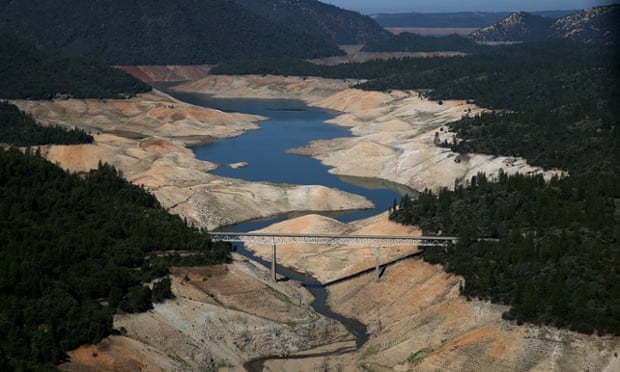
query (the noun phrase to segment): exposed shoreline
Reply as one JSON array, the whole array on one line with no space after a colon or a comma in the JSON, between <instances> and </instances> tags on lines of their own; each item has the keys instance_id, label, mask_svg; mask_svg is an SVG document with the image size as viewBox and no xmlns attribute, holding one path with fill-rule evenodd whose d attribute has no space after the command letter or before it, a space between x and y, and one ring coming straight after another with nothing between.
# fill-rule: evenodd
<instances>
[{"instance_id":1,"label":"exposed shoreline","mask_svg":"<svg viewBox=\"0 0 620 372\"><path fill-rule=\"evenodd\" d=\"M413 370L589 370L614 371L620 369L620 338L609 336L599 337L546 327L515 325L500 318L507 307L477 300L469 301L459 295L460 278L415 258L390 266L377 284L371 274L330 286L330 306L339 313L360 319L368 328L370 339L358 352L328 357L268 360L264 366L270 370L312 371L327 368L354 371L366 369L400 371ZM208 173L216 165L195 159L187 138L198 134L205 141L236 135L256 128L257 117L229 114L185 104L156 91L130 100L18 101L18 105L44 123L64 123L100 132L92 145L43 147L42 154L70 171L83 171L97 166L99 160L116 166L127 179L152 191L164 207L200 226L219 226L233 222L241 215L251 218L295 210L313 210L308 205L327 209L352 208L366 201L325 188L253 183L214 176ZM172 274L174 299L155 306L152 311L141 314L115 316L115 328L126 330L126 336L111 336L95 346L85 346L70 353L72 361L61 368L73 371L99 370L116 371L146 369L156 371L218 369L240 371L244 361L262 356L301 354L309 349L321 351L352 347L352 340L340 325L309 312L310 293L291 281L271 283L268 272L236 256L233 264L205 268L175 269ZM355 137L315 142L294 151L318 158L335 173L390 180L418 189L448 186L484 170L492 177L495 172L541 172L520 159L473 155L455 163L455 154L433 145L434 133L440 131L441 139L451 139L452 134L440 129L470 109L474 113L481 109L456 101L439 103L423 100L414 92L365 92L348 88L353 82L337 80L250 76L246 77L210 77L181 85L186 89L232 97L293 98L341 113L333 122L350 128ZM279 250L280 262L328 281L374 264L372 252L352 251L346 247L313 249L289 246ZM397 234L417 234L415 227L392 224L384 214L347 224L313 214L268 227L271 231ZM254 248L259 254L269 255L264 247Z\"/></svg>"},{"instance_id":2,"label":"exposed shoreline","mask_svg":"<svg viewBox=\"0 0 620 372\"><path fill-rule=\"evenodd\" d=\"M464 115L474 115L485 110L463 101L450 101L436 102L425 99L418 92L408 91L374 92L350 88L356 81L315 78L266 76L251 75L245 76L229 76L211 75L202 79L170 87L171 90L209 94L222 98L279 98L298 99L309 105L331 110L340 113L328 123L348 127L354 137L314 141L305 147L289 150L294 153L314 157L330 168L329 172L341 176L367 177L385 180L417 190L431 189L436 190L441 187L453 187L456 182L466 182L479 172L484 172L492 179L501 170L509 174L518 173L542 173L548 178L561 171L544 171L539 167L529 165L525 159L520 158L474 154L462 156L434 144L435 134L439 136L440 141L452 141L454 134L447 131L446 124L457 120Z\"/></svg>"},{"instance_id":3,"label":"exposed shoreline","mask_svg":"<svg viewBox=\"0 0 620 372\"><path fill-rule=\"evenodd\" d=\"M163 207L185 219L193 225L211 230L245 221L299 211L321 212L352 210L371 208L373 204L361 196L321 186L275 184L267 182L252 182L215 176L208 172L218 166L207 161L197 160L189 146L236 136L250 130L258 129L257 122L265 119L259 116L224 112L192 105L177 100L157 90L128 100L95 100L15 101L18 106L44 124L61 124L82 128L94 134L94 144L70 146L42 146L42 155L72 172L86 171L97 167L99 162L109 163L119 169L125 178L134 183L143 186L157 197Z\"/></svg>"}]
</instances>

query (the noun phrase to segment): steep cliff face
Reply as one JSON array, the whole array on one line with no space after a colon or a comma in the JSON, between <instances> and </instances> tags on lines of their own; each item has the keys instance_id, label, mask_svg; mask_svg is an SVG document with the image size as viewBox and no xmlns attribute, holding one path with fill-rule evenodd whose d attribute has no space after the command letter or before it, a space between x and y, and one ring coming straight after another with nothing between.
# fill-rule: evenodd
<instances>
[{"instance_id":1,"label":"steep cliff face","mask_svg":"<svg viewBox=\"0 0 620 372\"><path fill-rule=\"evenodd\" d=\"M620 24L620 5L610 5L612 6L597 7L579 11L558 19L547 18L523 12L519 13L514 13L497 23L480 29L471 35L472 39L479 42L520 41L538 40L548 38L566 38L589 43L606 44L616 44L618 39L618 24Z\"/></svg>"}]
</instances>

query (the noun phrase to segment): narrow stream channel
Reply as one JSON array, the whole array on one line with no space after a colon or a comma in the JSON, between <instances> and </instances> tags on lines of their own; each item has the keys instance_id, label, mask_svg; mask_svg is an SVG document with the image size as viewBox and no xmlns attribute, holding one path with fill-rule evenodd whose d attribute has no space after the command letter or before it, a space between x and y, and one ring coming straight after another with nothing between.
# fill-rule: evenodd
<instances>
[{"instance_id":1,"label":"narrow stream channel","mask_svg":"<svg viewBox=\"0 0 620 372\"><path fill-rule=\"evenodd\" d=\"M311 276L281 266L277 266L277 273L288 280L292 280L300 283L310 291L315 299L310 305L318 313L326 317L337 321L344 325L347 330L355 337L356 343L356 349L358 349L367 341L369 336L365 325L355 319L346 317L331 310L327 304L328 294L327 289L319 282ZM283 357L273 356L264 357L248 361L244 364L244 368L249 371L258 372L264 370L264 363L270 360L277 359L302 359L310 357L319 357L336 355L342 353L338 351L333 352L324 352L315 354L296 357L292 356ZM266 261L250 252L241 244L236 247L236 252L243 256L256 262L269 269L272 262Z\"/></svg>"},{"instance_id":2,"label":"narrow stream channel","mask_svg":"<svg viewBox=\"0 0 620 372\"><path fill-rule=\"evenodd\" d=\"M290 100L233 99L216 99L204 94L167 91L170 95L185 102L229 112L237 112L260 115L269 118L259 124L261 129L249 132L237 137L193 148L198 159L224 164L212 173L231 178L239 178L251 181L264 181L293 184L322 185L365 196L375 204L374 209L324 214L344 222L349 222L378 214L388 209L395 199L399 199L405 194L414 195L414 191L404 186L382 180L351 177L337 177L329 173L327 167L312 158L286 153L288 149L304 146L313 140L352 137L348 129L324 123L335 116L332 112L306 106L303 102ZM278 266L278 274L288 279L302 283L316 297L311 306L316 312L343 324L355 338L357 350L369 339L366 326L357 320L333 312L327 304L328 293L325 287L308 275ZM222 230L243 232L257 230L298 214L292 214L251 221L227 227ZM236 245L236 252L270 269L271 263L256 256L242 245ZM262 371L265 361L282 358L275 356L249 361L243 365L248 371ZM224 165L239 162L249 162L247 167L234 169ZM317 353L312 357L336 355L343 351ZM301 356L297 359L303 359L309 356ZM297 358L289 355L286 359Z\"/></svg>"}]
</instances>

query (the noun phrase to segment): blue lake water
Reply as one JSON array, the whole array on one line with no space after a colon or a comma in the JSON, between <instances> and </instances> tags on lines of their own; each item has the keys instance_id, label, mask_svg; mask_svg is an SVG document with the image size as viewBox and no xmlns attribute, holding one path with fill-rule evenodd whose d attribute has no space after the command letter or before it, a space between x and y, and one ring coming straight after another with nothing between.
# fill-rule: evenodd
<instances>
[{"instance_id":1,"label":"blue lake water","mask_svg":"<svg viewBox=\"0 0 620 372\"><path fill-rule=\"evenodd\" d=\"M341 221L348 222L378 214L388 209L406 193L413 195L414 191L403 186L382 180L353 177L339 177L329 173L328 168L313 158L287 153L289 149L305 146L311 141L319 139L329 139L352 136L346 128L324 123L336 114L326 110L306 106L303 102L292 100L252 99L217 99L203 94L179 92L167 92L176 98L189 103L217 109L228 112L236 112L260 115L269 118L259 123L260 129L248 132L237 137L192 148L197 158L223 165L211 173L222 176L253 181L307 185L323 185L364 196L375 204L374 209L333 213L323 213ZM231 227L234 231L247 231L263 227L272 223L300 213L259 221L252 221ZM228 164L247 161L248 167L233 169Z\"/></svg>"}]
</instances>

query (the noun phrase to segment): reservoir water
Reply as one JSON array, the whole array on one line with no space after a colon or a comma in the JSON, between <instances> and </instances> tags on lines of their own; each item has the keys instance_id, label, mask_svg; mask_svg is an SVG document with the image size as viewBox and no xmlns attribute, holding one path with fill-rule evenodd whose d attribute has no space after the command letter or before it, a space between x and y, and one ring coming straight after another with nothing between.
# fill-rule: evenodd
<instances>
[{"instance_id":1,"label":"reservoir water","mask_svg":"<svg viewBox=\"0 0 620 372\"><path fill-rule=\"evenodd\" d=\"M405 194L413 195L414 191L400 185L381 180L334 176L328 172L328 168L313 158L288 153L287 150L307 145L310 141L352 136L347 129L324 123L335 116L333 112L306 106L303 102L291 100L227 99L216 99L203 94L168 91L172 96L185 102L229 112L237 112L264 116L268 119L261 122L259 130L251 131L237 137L192 148L197 158L222 165L212 173L223 176L254 181L307 185L322 185L365 196L376 205L374 209L327 214L343 222L348 222L381 213L391 207L393 203ZM327 304L328 291L317 280L301 273L279 266L278 275L302 283L316 298L311 305L318 313L342 323L356 340L357 350L369 339L365 325L355 319L349 318L332 311ZM281 216L260 221L251 221L225 228L229 231L249 231L259 229L290 216ZM249 361L243 365L248 371L262 371L266 361L280 356L272 356ZM237 248L237 252L269 268L271 264L256 256L241 244ZM314 357L341 354L351 350L336 351L313 354ZM226 165L247 161L248 167L232 168ZM304 359L306 355L291 358Z\"/></svg>"},{"instance_id":2,"label":"reservoir water","mask_svg":"<svg viewBox=\"0 0 620 372\"><path fill-rule=\"evenodd\" d=\"M388 209L406 193L413 196L413 191L403 186L382 180L353 177L338 177L328 172L328 168L313 158L287 153L289 149L305 146L311 141L321 139L329 139L352 136L347 128L324 123L335 116L333 112L308 106L299 101L291 100L257 99L217 99L204 94L180 92L167 92L176 98L183 101L228 112L237 112L264 116L268 119L259 123L260 129L248 132L237 137L195 147L193 151L199 159L221 164L219 168L211 173L227 177L255 181L307 185L323 185L364 196L375 204L375 209L334 213L323 213L344 222L348 222L378 214ZM239 231L249 231L289 217L281 216L274 219L247 222L230 228ZM234 169L227 165L247 161L248 166Z\"/></svg>"}]
</instances>

